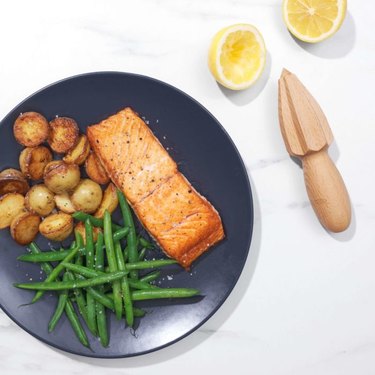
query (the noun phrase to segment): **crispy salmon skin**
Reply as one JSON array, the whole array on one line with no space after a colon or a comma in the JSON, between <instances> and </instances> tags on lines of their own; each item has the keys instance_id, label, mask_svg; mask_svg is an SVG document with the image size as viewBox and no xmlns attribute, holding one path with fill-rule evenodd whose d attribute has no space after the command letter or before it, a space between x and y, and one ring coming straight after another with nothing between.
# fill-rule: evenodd
<instances>
[{"instance_id":1,"label":"crispy salmon skin","mask_svg":"<svg viewBox=\"0 0 375 375\"><path fill-rule=\"evenodd\" d=\"M99 123L88 127L87 134L92 148L102 163L107 173L113 182L125 195L139 219L150 234L158 243L166 254L175 259L185 268L189 268L192 262L210 247L224 238L224 231L220 215L213 206L191 186L189 182L178 170L176 164L143 120L131 108L126 108Z\"/></svg>"}]
</instances>

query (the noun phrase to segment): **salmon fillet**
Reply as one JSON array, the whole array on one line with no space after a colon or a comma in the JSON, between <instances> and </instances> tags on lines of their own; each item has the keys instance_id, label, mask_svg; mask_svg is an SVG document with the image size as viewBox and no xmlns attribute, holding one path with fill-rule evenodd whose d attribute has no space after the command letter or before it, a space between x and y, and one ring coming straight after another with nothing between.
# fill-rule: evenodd
<instances>
[{"instance_id":1,"label":"salmon fillet","mask_svg":"<svg viewBox=\"0 0 375 375\"><path fill-rule=\"evenodd\" d=\"M210 247L225 237L220 216L214 207L192 187L188 180L178 171L176 164L145 123L131 108L125 109L95 125L88 127L87 134L92 148L101 161L112 181L124 194L140 221L166 254L175 259L185 268L189 268L192 262Z\"/></svg>"}]
</instances>

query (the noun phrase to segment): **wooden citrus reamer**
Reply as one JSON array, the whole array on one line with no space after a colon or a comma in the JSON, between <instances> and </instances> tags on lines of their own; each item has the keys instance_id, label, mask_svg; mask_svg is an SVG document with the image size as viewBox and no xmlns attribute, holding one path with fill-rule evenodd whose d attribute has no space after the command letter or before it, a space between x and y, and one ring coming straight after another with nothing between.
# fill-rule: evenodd
<instances>
[{"instance_id":1,"label":"wooden citrus reamer","mask_svg":"<svg viewBox=\"0 0 375 375\"><path fill-rule=\"evenodd\" d=\"M308 195L315 212L321 223L328 230L334 232L344 231L349 226L351 218L351 207L349 197L343 179L328 154L328 146L333 142L333 136L325 115L316 101L295 75L284 69L279 80L279 119L282 134L289 154L301 159L304 173L305 183Z\"/></svg>"}]
</instances>

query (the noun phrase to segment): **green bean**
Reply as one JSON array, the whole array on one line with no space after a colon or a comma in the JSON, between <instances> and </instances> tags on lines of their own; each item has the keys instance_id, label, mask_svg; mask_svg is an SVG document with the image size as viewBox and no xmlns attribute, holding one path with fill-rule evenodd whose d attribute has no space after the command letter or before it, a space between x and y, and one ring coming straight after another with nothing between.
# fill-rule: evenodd
<instances>
[{"instance_id":1,"label":"green bean","mask_svg":"<svg viewBox=\"0 0 375 375\"><path fill-rule=\"evenodd\" d=\"M77 264L68 263L64 263L65 268L70 270L77 274L81 275L87 278L94 278L100 276L102 276L108 274L103 272L94 270Z\"/></svg>"},{"instance_id":2,"label":"green bean","mask_svg":"<svg viewBox=\"0 0 375 375\"><path fill-rule=\"evenodd\" d=\"M199 290L191 288L153 288L149 289L137 290L131 292L133 301L151 300L155 299L178 298L186 298L194 296L199 294ZM113 298L113 293L107 293L106 296L111 299Z\"/></svg>"},{"instance_id":3,"label":"green bean","mask_svg":"<svg viewBox=\"0 0 375 375\"><path fill-rule=\"evenodd\" d=\"M157 286L149 284L150 283L140 281L140 280L129 279L129 286L134 289L140 289L140 290L144 289L157 288Z\"/></svg>"},{"instance_id":4,"label":"green bean","mask_svg":"<svg viewBox=\"0 0 375 375\"><path fill-rule=\"evenodd\" d=\"M146 248L142 248L140 252L139 251L139 255L138 259L139 261L143 261L144 260L146 253L147 248L146 250Z\"/></svg>"},{"instance_id":5,"label":"green bean","mask_svg":"<svg viewBox=\"0 0 375 375\"><path fill-rule=\"evenodd\" d=\"M91 294L95 300L112 311L114 312L113 294L105 294L92 287L87 287L89 288L86 288L87 293ZM133 307L134 318L135 317L141 317L145 315L145 311L139 308Z\"/></svg>"},{"instance_id":6,"label":"green bean","mask_svg":"<svg viewBox=\"0 0 375 375\"><path fill-rule=\"evenodd\" d=\"M115 241L119 241L126 237L129 232L129 228L128 227L124 227L124 228L119 229L114 232L113 235L113 240Z\"/></svg>"},{"instance_id":7,"label":"green bean","mask_svg":"<svg viewBox=\"0 0 375 375\"><path fill-rule=\"evenodd\" d=\"M86 324L88 327L88 318L87 313L86 298L84 294L81 289L74 289L73 292L77 303L78 309ZM78 252L76 258L76 262L74 262L78 265L82 265L83 263L83 258L81 252ZM82 236L78 236L77 239L77 244L80 248L83 247L83 240ZM69 273L69 279L74 280L78 277L76 274Z\"/></svg>"},{"instance_id":8,"label":"green bean","mask_svg":"<svg viewBox=\"0 0 375 375\"><path fill-rule=\"evenodd\" d=\"M197 289L187 288L161 288L155 289L151 288L153 289L149 289L137 290L132 292L132 300L137 301L154 299L171 298L185 298L194 296L200 293Z\"/></svg>"},{"instance_id":9,"label":"green bean","mask_svg":"<svg viewBox=\"0 0 375 375\"><path fill-rule=\"evenodd\" d=\"M149 283L150 282L155 281L160 276L161 272L159 271L153 271L146 275L141 278L140 277L140 281Z\"/></svg>"},{"instance_id":10,"label":"green bean","mask_svg":"<svg viewBox=\"0 0 375 375\"><path fill-rule=\"evenodd\" d=\"M86 267L75 264L67 263L63 265L65 265L66 269L68 269L86 278L93 278L106 275L109 274L101 271L99 271L93 270ZM142 289L155 288L155 286L143 281L130 279L128 281L130 287L137 289Z\"/></svg>"},{"instance_id":11,"label":"green bean","mask_svg":"<svg viewBox=\"0 0 375 375\"><path fill-rule=\"evenodd\" d=\"M158 260L152 260L133 263L125 263L125 270L128 271L132 269L142 270L143 269L151 269L169 265L176 264L176 261L169 259L162 259ZM64 267L74 272L82 274L84 276L89 278L99 276L98 271L92 270L85 267L70 263L62 262ZM111 272L109 267L105 267L105 271L104 274Z\"/></svg>"},{"instance_id":12,"label":"green bean","mask_svg":"<svg viewBox=\"0 0 375 375\"><path fill-rule=\"evenodd\" d=\"M125 311L126 319L128 326L132 327L134 322L133 306L130 293L129 280L126 274L121 281L121 288L123 299ZM120 242L116 241L114 245L115 247L115 251L117 262L118 269L123 271L127 269L126 268L122 250Z\"/></svg>"},{"instance_id":13,"label":"green bean","mask_svg":"<svg viewBox=\"0 0 375 375\"><path fill-rule=\"evenodd\" d=\"M61 290L68 289L85 288L91 286L100 285L109 282L121 279L125 275L127 274L127 271L119 271L110 273L93 278L89 279L73 281L65 281L54 282L50 281L30 283L15 283L14 286L18 288L32 290L39 290L43 291L52 290Z\"/></svg>"},{"instance_id":14,"label":"green bean","mask_svg":"<svg viewBox=\"0 0 375 375\"><path fill-rule=\"evenodd\" d=\"M141 236L139 236L139 242L142 247L148 249L154 248L155 247L152 243L148 241L144 238Z\"/></svg>"},{"instance_id":15,"label":"green bean","mask_svg":"<svg viewBox=\"0 0 375 375\"><path fill-rule=\"evenodd\" d=\"M16 258L18 260L26 262L38 263L43 262L50 262L61 261L73 251L68 249L67 250L57 251L59 252L51 251L44 251L40 253L36 254L24 254ZM84 248L80 248L78 253L85 254L85 250Z\"/></svg>"},{"instance_id":16,"label":"green bean","mask_svg":"<svg viewBox=\"0 0 375 375\"><path fill-rule=\"evenodd\" d=\"M84 277L89 278L93 278L101 276L104 276L108 274L104 272L90 269L86 267L75 264L67 263L68 264L64 264L66 268ZM143 289L154 288L155 286L143 281L129 279L128 282L130 287L137 289Z\"/></svg>"},{"instance_id":17,"label":"green bean","mask_svg":"<svg viewBox=\"0 0 375 375\"><path fill-rule=\"evenodd\" d=\"M79 320L74 310L73 306L71 302L68 297L65 307L65 312L75 333L79 340L84 346L89 347L89 343L85 332L79 321ZM41 263L41 267L47 276L51 274L54 268L48 263ZM36 254L41 251L37 245L33 242L28 246L33 254Z\"/></svg>"},{"instance_id":18,"label":"green bean","mask_svg":"<svg viewBox=\"0 0 375 375\"><path fill-rule=\"evenodd\" d=\"M63 290L63 291L59 293L59 296L57 306L48 326L48 331L51 332L53 331L61 317L61 316L65 309L66 304L68 300L68 290ZM67 281L68 279L68 273L66 272L63 276L63 281Z\"/></svg>"},{"instance_id":19,"label":"green bean","mask_svg":"<svg viewBox=\"0 0 375 375\"><path fill-rule=\"evenodd\" d=\"M89 344L87 336L80 322L72 304L70 300L68 300L65 307L65 312L77 337L82 344L87 347L89 347Z\"/></svg>"},{"instance_id":20,"label":"green bean","mask_svg":"<svg viewBox=\"0 0 375 375\"><path fill-rule=\"evenodd\" d=\"M141 317L145 316L146 312L142 309L134 307L133 306L134 317Z\"/></svg>"},{"instance_id":21,"label":"green bean","mask_svg":"<svg viewBox=\"0 0 375 375\"><path fill-rule=\"evenodd\" d=\"M40 248L38 246L35 242L31 242L33 243L30 243L29 248L31 252L30 256L31 255L39 255L41 252ZM47 276L52 272L53 268L49 263L45 262L42 262L40 266L41 268Z\"/></svg>"},{"instance_id":22,"label":"green bean","mask_svg":"<svg viewBox=\"0 0 375 375\"><path fill-rule=\"evenodd\" d=\"M64 267L62 263L60 263L53 269L46 279L45 282L52 282L57 278L61 271L63 271ZM65 262L70 262L78 252L80 247L76 246L64 259ZM32 298L32 303L36 302L38 300L43 296L44 292L43 290L38 290L33 299ZM78 243L77 238L82 237L76 230L76 242Z\"/></svg>"},{"instance_id":23,"label":"green bean","mask_svg":"<svg viewBox=\"0 0 375 375\"><path fill-rule=\"evenodd\" d=\"M118 270L115 252L112 234L111 217L109 212L105 210L104 219L104 239L106 250L108 264L111 272L115 272ZM113 283L114 302L115 306L115 312L117 319L121 320L122 312L122 306L121 289L121 285L119 280Z\"/></svg>"},{"instance_id":24,"label":"green bean","mask_svg":"<svg viewBox=\"0 0 375 375\"><path fill-rule=\"evenodd\" d=\"M54 251L41 251L41 249L39 253L30 253L21 255L17 257L17 260L28 262L36 263L45 262L51 262L60 261L64 259L68 255L69 255L72 250L72 245L69 249L65 249L58 252ZM129 228L122 228L118 230L113 234L113 240L118 241L124 238L129 233ZM81 245L79 251L80 255L86 255L86 249ZM38 246L34 243L30 243L29 247L34 246ZM75 241L72 242L75 244Z\"/></svg>"},{"instance_id":25,"label":"green bean","mask_svg":"<svg viewBox=\"0 0 375 375\"><path fill-rule=\"evenodd\" d=\"M115 311L114 306L113 298L113 294L111 294L112 298L109 297L97 288L89 287L87 289L86 287L87 294L91 295L94 299L102 305L106 307L114 312Z\"/></svg>"},{"instance_id":26,"label":"green bean","mask_svg":"<svg viewBox=\"0 0 375 375\"><path fill-rule=\"evenodd\" d=\"M126 269L130 271L130 270L134 270L151 269L169 265L172 265L177 263L178 262L172 259L161 259L159 260L147 260L139 262L129 263L126 264Z\"/></svg>"},{"instance_id":27,"label":"green bean","mask_svg":"<svg viewBox=\"0 0 375 375\"><path fill-rule=\"evenodd\" d=\"M104 305L96 300L95 302L96 310L96 317L98 330L100 341L103 347L107 347L109 343L109 339L107 327L107 322L106 311ZM102 272L104 269L104 251L103 247L104 239L102 232L99 232L95 248L95 270L98 272ZM104 291L103 285L97 287L100 292ZM90 297L93 298L93 296Z\"/></svg>"},{"instance_id":28,"label":"green bean","mask_svg":"<svg viewBox=\"0 0 375 375\"><path fill-rule=\"evenodd\" d=\"M99 232L95 248L95 270L99 272L104 272L104 264L105 260L104 259L104 249L103 245L104 243L104 237L102 232Z\"/></svg>"},{"instance_id":29,"label":"green bean","mask_svg":"<svg viewBox=\"0 0 375 375\"><path fill-rule=\"evenodd\" d=\"M86 250L86 266L90 269L94 269L95 261L94 243L93 236L93 228L91 222L88 217L85 222L85 228ZM87 317L88 327L92 334L96 336L97 334L96 311L96 304L93 298L89 294L86 298L87 304Z\"/></svg>"},{"instance_id":30,"label":"green bean","mask_svg":"<svg viewBox=\"0 0 375 375\"><path fill-rule=\"evenodd\" d=\"M133 219L131 211L123 193L117 189L117 194L119 202L121 212L123 217L124 225L125 226L129 227L129 232L127 236L128 258L130 262L138 262L138 251L136 242L137 238ZM138 279L138 274L137 270L132 270L130 273L130 278L134 279Z\"/></svg>"},{"instance_id":31,"label":"green bean","mask_svg":"<svg viewBox=\"0 0 375 375\"><path fill-rule=\"evenodd\" d=\"M88 218L89 219L92 225L96 227L104 228L104 220L100 218L97 218L89 214L85 213L81 211L78 211L74 213L73 212L72 217L79 221L85 222ZM113 230L116 231L120 229L122 229L122 227L114 223L111 223L112 227Z\"/></svg>"},{"instance_id":32,"label":"green bean","mask_svg":"<svg viewBox=\"0 0 375 375\"><path fill-rule=\"evenodd\" d=\"M88 319L87 312L86 299L81 289L74 289L73 292L74 295L77 303L78 309L87 326L88 326ZM69 279L73 281L77 279L79 279L80 275L69 273Z\"/></svg>"}]
</instances>

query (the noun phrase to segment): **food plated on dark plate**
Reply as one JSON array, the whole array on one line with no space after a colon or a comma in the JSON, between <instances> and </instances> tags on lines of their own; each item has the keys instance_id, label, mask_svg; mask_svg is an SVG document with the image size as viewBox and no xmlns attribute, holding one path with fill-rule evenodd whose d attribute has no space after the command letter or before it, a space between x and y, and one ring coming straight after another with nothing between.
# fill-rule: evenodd
<instances>
[{"instance_id":1,"label":"food plated on dark plate","mask_svg":"<svg viewBox=\"0 0 375 375\"><path fill-rule=\"evenodd\" d=\"M2 121L0 131L17 145L0 161L3 176L0 221L0 262L5 271L1 278L6 286L0 296L0 303L6 313L27 331L50 344L73 353L101 357L122 357L145 353L170 344L192 332L211 316L227 297L241 273L250 243L252 223L251 192L241 159L229 138L213 117L191 98L168 85L142 76L117 73L98 73L74 77L43 89L25 101ZM221 153L197 136L198 128L204 138L207 134L221 149ZM165 94L173 97L177 108L166 111ZM74 95L65 102L61 110L56 104L74 87ZM235 214L246 221L235 230ZM90 106L86 94L88 89L91 93L90 99L99 106ZM39 314L36 322L26 317L28 313ZM208 149L193 147L194 143L206 144ZM141 85L148 94L141 96L139 90ZM182 118L189 120L190 130ZM79 95L81 105L74 101Z\"/></svg>"}]
</instances>

